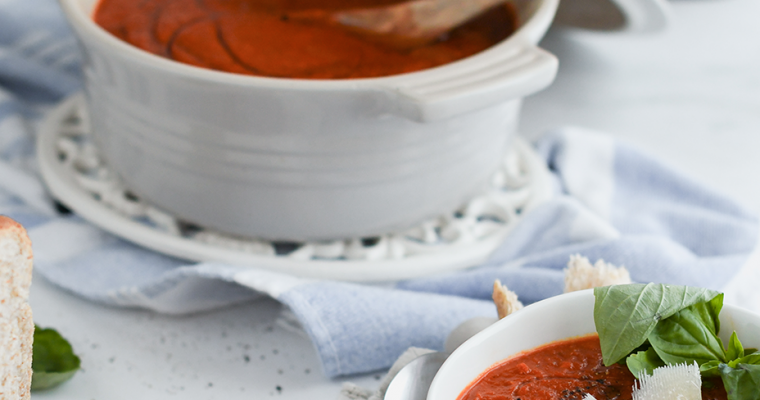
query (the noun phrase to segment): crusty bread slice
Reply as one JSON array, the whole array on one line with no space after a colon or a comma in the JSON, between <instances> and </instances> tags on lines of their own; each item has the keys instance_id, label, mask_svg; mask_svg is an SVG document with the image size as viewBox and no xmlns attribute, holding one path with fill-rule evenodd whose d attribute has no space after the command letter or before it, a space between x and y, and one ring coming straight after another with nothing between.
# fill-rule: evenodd
<instances>
[{"instance_id":1,"label":"crusty bread slice","mask_svg":"<svg viewBox=\"0 0 760 400\"><path fill-rule=\"evenodd\" d=\"M22 226L8 217L0 216L0 400L21 400L30 399L32 350L34 327L31 308L28 302L29 290L32 278L32 255L31 242Z\"/></svg>"},{"instance_id":2,"label":"crusty bread slice","mask_svg":"<svg viewBox=\"0 0 760 400\"><path fill-rule=\"evenodd\" d=\"M581 290L618 284L626 284L631 283L630 275L627 269L623 266L617 267L602 260L598 260L593 266L586 257L578 255L572 255L567 265L564 278L565 284L565 293Z\"/></svg>"},{"instance_id":3,"label":"crusty bread slice","mask_svg":"<svg viewBox=\"0 0 760 400\"><path fill-rule=\"evenodd\" d=\"M497 310L498 317L501 319L514 312L523 308L523 304L518 299L517 294L510 290L497 279L495 279L493 287L492 298Z\"/></svg>"}]
</instances>

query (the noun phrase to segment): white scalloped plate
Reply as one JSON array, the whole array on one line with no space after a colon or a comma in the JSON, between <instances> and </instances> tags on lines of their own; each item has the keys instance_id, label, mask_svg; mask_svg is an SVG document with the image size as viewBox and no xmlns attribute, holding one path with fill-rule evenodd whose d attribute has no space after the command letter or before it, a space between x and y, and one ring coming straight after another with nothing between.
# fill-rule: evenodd
<instances>
[{"instance_id":1,"label":"white scalloped plate","mask_svg":"<svg viewBox=\"0 0 760 400\"><path fill-rule=\"evenodd\" d=\"M102 201L82 184L64 149L72 146L72 136L79 141L89 141L87 110L82 94L76 94L64 101L47 115L41 127L37 151L42 176L53 196L86 220L110 233L141 246L164 254L198 262L211 261L259 268L296 275L301 277L350 281L392 281L467 268L481 264L502 241L524 213L551 197L550 175L542 159L522 140L515 140L515 153L521 158L521 168L527 172L526 185L519 189L528 196L507 221L491 222L486 234L473 236L454 232L457 239L448 241L438 238L432 242L419 241L409 237L406 233L390 233L380 238L379 242L359 248L358 259L348 250L362 243L360 237L331 243L302 243L297 245L297 250L283 254L276 254L273 243L255 239L229 237L215 232L206 232L196 236L179 233L177 229L165 229L161 223L146 224L144 217L137 218ZM466 221L453 213L438 220L455 221L457 229L477 231L476 227L467 225L469 220L478 225L478 218L470 218ZM505 188L494 188L492 193L486 193L470 202L469 206L486 202L494 196L504 196ZM147 208L173 223L173 217L144 204L139 204L142 209ZM395 252L374 247L380 245L401 250ZM428 222L426 229L428 233L441 231L431 228ZM106 166L101 166L102 172L108 172Z\"/></svg>"}]
</instances>

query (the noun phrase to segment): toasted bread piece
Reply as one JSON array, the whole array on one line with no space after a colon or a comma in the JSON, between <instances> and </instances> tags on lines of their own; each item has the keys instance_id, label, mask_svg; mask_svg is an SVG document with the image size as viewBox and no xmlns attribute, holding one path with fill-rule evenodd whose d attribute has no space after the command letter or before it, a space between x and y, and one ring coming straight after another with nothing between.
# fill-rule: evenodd
<instances>
[{"instance_id":1,"label":"toasted bread piece","mask_svg":"<svg viewBox=\"0 0 760 400\"><path fill-rule=\"evenodd\" d=\"M579 255L572 255L565 271L565 293L592 288L612 285L617 284L624 284L631 283L630 275L627 269L623 266L619 267L606 263L602 260L598 260L593 266L588 259Z\"/></svg>"},{"instance_id":2,"label":"toasted bread piece","mask_svg":"<svg viewBox=\"0 0 760 400\"><path fill-rule=\"evenodd\" d=\"M24 228L19 224L6 216L0 216L0 400L23 400L30 399L32 352L34 326L31 309L28 303L29 290L32 278L32 254L31 243Z\"/></svg>"},{"instance_id":3,"label":"toasted bread piece","mask_svg":"<svg viewBox=\"0 0 760 400\"><path fill-rule=\"evenodd\" d=\"M493 301L497 309L499 320L516 311L523 308L523 304L518 299L517 294L511 291L497 279L494 282L492 295Z\"/></svg>"}]
</instances>

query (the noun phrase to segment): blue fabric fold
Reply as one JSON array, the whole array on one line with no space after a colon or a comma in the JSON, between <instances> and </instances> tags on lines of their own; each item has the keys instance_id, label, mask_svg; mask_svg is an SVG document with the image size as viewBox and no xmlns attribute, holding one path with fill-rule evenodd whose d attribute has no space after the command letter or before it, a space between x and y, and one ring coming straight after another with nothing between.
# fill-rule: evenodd
<instances>
[{"instance_id":1,"label":"blue fabric fold","mask_svg":"<svg viewBox=\"0 0 760 400\"><path fill-rule=\"evenodd\" d=\"M551 172L557 189L554 198L525 214L500 247L483 264L467 270L383 285L370 285L305 279L267 271L215 263L194 263L148 251L106 233L75 216L59 213L37 176L34 152L35 128L46 108L80 87L77 48L54 0L10 0L0 3L0 212L25 224L33 239L37 273L60 287L92 301L115 306L143 307L166 313L189 313L217 308L267 295L280 301L294 313L314 343L327 376L332 377L386 369L409 346L442 349L447 334L461 322L472 317L496 315L490 300L493 279L499 279L528 304L563 292L563 269L571 255L577 254L627 267L635 281L694 285L721 289L740 269L758 242L758 219L731 200L708 189L636 149L605 135L567 127L548 133L535 145Z\"/></svg>"}]
</instances>

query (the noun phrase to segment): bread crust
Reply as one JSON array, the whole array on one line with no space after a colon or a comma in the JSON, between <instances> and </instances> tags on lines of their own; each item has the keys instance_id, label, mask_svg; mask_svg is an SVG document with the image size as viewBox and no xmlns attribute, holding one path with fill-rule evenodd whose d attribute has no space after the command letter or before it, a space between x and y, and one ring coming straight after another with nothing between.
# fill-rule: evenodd
<instances>
[{"instance_id":1,"label":"bread crust","mask_svg":"<svg viewBox=\"0 0 760 400\"><path fill-rule=\"evenodd\" d=\"M28 302L29 290L32 278L33 255L31 242L24 227L8 217L0 215L0 283L0 341L0 398L6 400L25 400L30 399L32 352L34 326L31 308Z\"/></svg>"}]
</instances>

